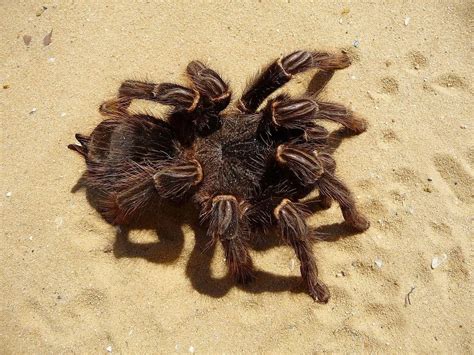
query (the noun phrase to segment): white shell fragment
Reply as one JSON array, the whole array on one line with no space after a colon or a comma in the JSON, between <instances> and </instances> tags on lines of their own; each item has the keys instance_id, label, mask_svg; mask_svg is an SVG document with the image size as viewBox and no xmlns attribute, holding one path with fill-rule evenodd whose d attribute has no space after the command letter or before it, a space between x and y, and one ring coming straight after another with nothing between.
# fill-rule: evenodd
<instances>
[{"instance_id":1,"label":"white shell fragment","mask_svg":"<svg viewBox=\"0 0 474 355\"><path fill-rule=\"evenodd\" d=\"M112 346L108 346L107 348L106 346L106 351L110 353L112 352Z\"/></svg>"},{"instance_id":2,"label":"white shell fragment","mask_svg":"<svg viewBox=\"0 0 474 355\"><path fill-rule=\"evenodd\" d=\"M407 26L408 26L409 23L411 19L410 17L405 17L404 21L404 25Z\"/></svg>"},{"instance_id":3,"label":"white shell fragment","mask_svg":"<svg viewBox=\"0 0 474 355\"><path fill-rule=\"evenodd\" d=\"M376 260L375 258L374 264L377 266L375 267L381 268L383 265L383 261L381 259L377 258Z\"/></svg>"},{"instance_id":4,"label":"white shell fragment","mask_svg":"<svg viewBox=\"0 0 474 355\"><path fill-rule=\"evenodd\" d=\"M437 268L441 265L447 260L447 255L445 254L443 254L439 256L435 256L432 258L431 267L432 269L436 269Z\"/></svg>"}]
</instances>

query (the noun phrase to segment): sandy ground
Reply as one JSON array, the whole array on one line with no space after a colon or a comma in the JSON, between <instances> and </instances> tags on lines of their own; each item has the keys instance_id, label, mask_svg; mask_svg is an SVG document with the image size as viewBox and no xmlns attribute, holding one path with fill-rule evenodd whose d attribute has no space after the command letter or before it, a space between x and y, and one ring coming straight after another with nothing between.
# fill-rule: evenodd
<instances>
[{"instance_id":1,"label":"sandy ground","mask_svg":"<svg viewBox=\"0 0 474 355\"><path fill-rule=\"evenodd\" d=\"M76 1L72 0L43 2L0 0L0 46L1 190L0 353L126 353L155 352L238 353L242 352L285 353L397 351L472 353L472 251L474 143L473 138L473 1L388 1L312 1L196 2L190 7L187 2ZM342 220L337 205L310 218L311 225L329 233L329 239L314 246L322 277L333 293L328 305L315 304L300 285L298 265L291 249L275 242L251 252L259 270L257 282L247 287L236 287L226 276L221 249L203 251L202 231L194 233L192 212L180 219L180 210L172 211L150 229L132 230L128 237L103 221L87 201L85 191L74 187L85 168L82 159L65 148L77 132L88 133L102 120L96 108L105 99L114 95L121 81L130 78L180 82L186 63L193 59L204 60L230 80L236 93L243 89L246 81L260 66L285 53L298 49L352 48L353 66L335 75L324 96L350 106L368 120L371 128L363 135L344 141L336 153L339 174L352 188L360 206L373 223L364 234L352 235L339 224ZM299 77L289 88L293 93L304 93L314 72ZM445 262L434 269L430 268L434 256ZM44 47L43 38L53 29L50 45ZM24 44L24 35L33 37L29 45Z\"/></svg>"}]
</instances>

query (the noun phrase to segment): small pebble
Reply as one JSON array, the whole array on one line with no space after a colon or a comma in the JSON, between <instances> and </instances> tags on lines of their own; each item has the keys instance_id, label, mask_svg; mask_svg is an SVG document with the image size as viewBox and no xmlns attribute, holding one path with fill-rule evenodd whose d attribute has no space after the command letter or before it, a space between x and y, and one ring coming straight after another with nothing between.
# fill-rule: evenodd
<instances>
[{"instance_id":1,"label":"small pebble","mask_svg":"<svg viewBox=\"0 0 474 355\"><path fill-rule=\"evenodd\" d=\"M56 228L59 229L63 224L63 218L61 217L56 217L54 221L56 225Z\"/></svg>"},{"instance_id":2,"label":"small pebble","mask_svg":"<svg viewBox=\"0 0 474 355\"><path fill-rule=\"evenodd\" d=\"M188 349L188 352L191 353L195 353L195 348L192 346L191 345Z\"/></svg>"},{"instance_id":3,"label":"small pebble","mask_svg":"<svg viewBox=\"0 0 474 355\"><path fill-rule=\"evenodd\" d=\"M464 125L464 124L459 127L462 129L467 129L467 125Z\"/></svg>"},{"instance_id":4,"label":"small pebble","mask_svg":"<svg viewBox=\"0 0 474 355\"><path fill-rule=\"evenodd\" d=\"M49 58L48 59L49 64L50 63L54 63L56 59L55 57L51 57Z\"/></svg>"},{"instance_id":5,"label":"small pebble","mask_svg":"<svg viewBox=\"0 0 474 355\"><path fill-rule=\"evenodd\" d=\"M47 11L47 7L46 6L42 6L41 8L36 11L36 16L39 17L43 14L46 9Z\"/></svg>"},{"instance_id":6,"label":"small pebble","mask_svg":"<svg viewBox=\"0 0 474 355\"><path fill-rule=\"evenodd\" d=\"M60 117L65 117L66 115L65 111L64 113L63 111L60 115Z\"/></svg>"},{"instance_id":7,"label":"small pebble","mask_svg":"<svg viewBox=\"0 0 474 355\"><path fill-rule=\"evenodd\" d=\"M31 42L32 38L32 36L30 35L24 35L23 38L24 44L27 46L29 46Z\"/></svg>"},{"instance_id":8,"label":"small pebble","mask_svg":"<svg viewBox=\"0 0 474 355\"><path fill-rule=\"evenodd\" d=\"M338 24L342 24L343 23L343 19L341 17L338 22L340 23Z\"/></svg>"},{"instance_id":9,"label":"small pebble","mask_svg":"<svg viewBox=\"0 0 474 355\"><path fill-rule=\"evenodd\" d=\"M433 179L429 177L428 179L427 177L427 181L432 182L433 180Z\"/></svg>"},{"instance_id":10,"label":"small pebble","mask_svg":"<svg viewBox=\"0 0 474 355\"><path fill-rule=\"evenodd\" d=\"M32 114L36 112L37 110L37 108L35 107L31 109L29 113L30 114Z\"/></svg>"},{"instance_id":11,"label":"small pebble","mask_svg":"<svg viewBox=\"0 0 474 355\"><path fill-rule=\"evenodd\" d=\"M375 259L375 260L374 262L377 267L380 268L383 266L383 261L380 259Z\"/></svg>"},{"instance_id":12,"label":"small pebble","mask_svg":"<svg viewBox=\"0 0 474 355\"><path fill-rule=\"evenodd\" d=\"M407 26L408 26L409 23L411 19L410 17L405 17L404 21L404 25Z\"/></svg>"},{"instance_id":13,"label":"small pebble","mask_svg":"<svg viewBox=\"0 0 474 355\"><path fill-rule=\"evenodd\" d=\"M336 277L340 278L338 277L344 277L345 275L346 274L342 271L337 273L336 272Z\"/></svg>"},{"instance_id":14,"label":"small pebble","mask_svg":"<svg viewBox=\"0 0 474 355\"><path fill-rule=\"evenodd\" d=\"M51 30L43 39L43 44L44 46L48 46L52 42L52 38L53 30Z\"/></svg>"},{"instance_id":15,"label":"small pebble","mask_svg":"<svg viewBox=\"0 0 474 355\"><path fill-rule=\"evenodd\" d=\"M434 256L431 263L431 268L434 269L438 268L441 265L447 260L447 255L445 254L443 254L439 256Z\"/></svg>"},{"instance_id":16,"label":"small pebble","mask_svg":"<svg viewBox=\"0 0 474 355\"><path fill-rule=\"evenodd\" d=\"M8 89L10 87L9 84L3 84L3 89Z\"/></svg>"},{"instance_id":17,"label":"small pebble","mask_svg":"<svg viewBox=\"0 0 474 355\"><path fill-rule=\"evenodd\" d=\"M112 352L112 346L108 346L107 348L106 346L106 351L110 353Z\"/></svg>"},{"instance_id":18,"label":"small pebble","mask_svg":"<svg viewBox=\"0 0 474 355\"><path fill-rule=\"evenodd\" d=\"M350 8L346 7L341 11L341 15L342 15L344 16L349 14L350 12Z\"/></svg>"},{"instance_id":19,"label":"small pebble","mask_svg":"<svg viewBox=\"0 0 474 355\"><path fill-rule=\"evenodd\" d=\"M11 197L12 196L12 192L7 192L6 195L6 197Z\"/></svg>"},{"instance_id":20,"label":"small pebble","mask_svg":"<svg viewBox=\"0 0 474 355\"><path fill-rule=\"evenodd\" d=\"M356 48L358 48L360 45L360 41L358 40L354 40L353 42L353 46Z\"/></svg>"},{"instance_id":21,"label":"small pebble","mask_svg":"<svg viewBox=\"0 0 474 355\"><path fill-rule=\"evenodd\" d=\"M295 259L292 258L289 262L289 267L290 271L293 271L295 269L295 265L296 265Z\"/></svg>"}]
</instances>

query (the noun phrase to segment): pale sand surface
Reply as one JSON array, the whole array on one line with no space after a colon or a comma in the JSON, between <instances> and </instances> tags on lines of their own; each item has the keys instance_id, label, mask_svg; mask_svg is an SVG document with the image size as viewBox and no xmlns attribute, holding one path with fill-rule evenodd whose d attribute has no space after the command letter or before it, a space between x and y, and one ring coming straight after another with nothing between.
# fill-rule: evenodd
<instances>
[{"instance_id":1,"label":"pale sand surface","mask_svg":"<svg viewBox=\"0 0 474 355\"><path fill-rule=\"evenodd\" d=\"M1 134L0 353L91 353L108 351L124 353L157 352L237 353L241 352L284 353L396 351L472 353L472 250L474 145L473 140L473 1L314 1L196 2L110 1L55 1L45 2L0 0L0 100ZM87 201L84 190L71 191L84 171L84 162L66 148L76 132L89 133L102 119L96 108L105 99L114 95L121 81L130 78L180 82L185 65L192 59L203 59L230 81L237 94L260 66L285 53L298 49L352 48L353 66L335 75L324 96L350 106L369 121L370 129L363 135L343 141L336 153L338 172L353 190L359 205L373 223L364 234L351 235L342 227L326 227L331 240L314 245L322 278L333 293L328 305L315 304L300 285L298 266L291 248L274 243L251 253L260 272L256 283L244 288L235 286L225 275L222 251L202 251L203 243L187 224L179 228L180 210L161 220L159 229L132 230L128 245L112 226L105 223ZM339 209L335 206L310 218L312 226L328 226L342 221ZM304 93L313 73L298 77L290 87L293 93ZM431 258L446 254L447 260L432 271ZM52 43L45 48L41 40L53 28ZM31 45L24 45L22 35L32 35ZM405 305L405 295L414 287L409 305ZM35 16L42 4L48 7L40 16Z\"/></svg>"}]
</instances>

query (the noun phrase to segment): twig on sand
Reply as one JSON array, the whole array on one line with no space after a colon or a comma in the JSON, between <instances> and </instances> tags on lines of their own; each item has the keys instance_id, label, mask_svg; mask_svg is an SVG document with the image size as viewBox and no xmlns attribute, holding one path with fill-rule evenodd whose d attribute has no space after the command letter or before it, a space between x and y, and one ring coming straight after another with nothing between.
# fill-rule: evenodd
<instances>
[{"instance_id":1,"label":"twig on sand","mask_svg":"<svg viewBox=\"0 0 474 355\"><path fill-rule=\"evenodd\" d=\"M406 306L411 305L411 301L410 296L412 294L416 287L414 286L412 286L410 291L406 294L405 299L405 307L408 307Z\"/></svg>"}]
</instances>

